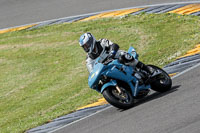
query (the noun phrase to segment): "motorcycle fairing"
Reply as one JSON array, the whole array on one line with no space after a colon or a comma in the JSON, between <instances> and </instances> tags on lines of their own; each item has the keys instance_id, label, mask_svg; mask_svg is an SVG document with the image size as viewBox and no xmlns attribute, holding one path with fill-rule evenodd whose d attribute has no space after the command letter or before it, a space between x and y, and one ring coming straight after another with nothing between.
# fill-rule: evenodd
<instances>
[{"instance_id":1,"label":"motorcycle fairing","mask_svg":"<svg viewBox=\"0 0 200 133\"><path fill-rule=\"evenodd\" d=\"M103 85L100 92L103 93L104 89L110 86L116 86L117 85L117 81L115 80L110 80L112 81L108 82L107 83Z\"/></svg>"},{"instance_id":2,"label":"motorcycle fairing","mask_svg":"<svg viewBox=\"0 0 200 133\"><path fill-rule=\"evenodd\" d=\"M100 57L96 59L95 64L93 70L90 74L88 78L88 83L89 87L96 90L101 92L101 94L104 90L106 88L110 86L116 86L117 82L118 79L127 83L131 89L132 93L133 96L137 96L137 94L140 90L149 89L150 87L150 85L143 85L145 84L140 85L138 79L132 75L134 71L134 68L130 66L126 66L120 63L119 62L117 59L113 61L107 65L105 65L101 63L99 63L99 61L101 59ZM105 76L109 78L114 79L106 83L100 88L98 88L98 83L100 79L103 76ZM133 47L130 47L128 51L136 60L138 57L138 55Z\"/></svg>"}]
</instances>

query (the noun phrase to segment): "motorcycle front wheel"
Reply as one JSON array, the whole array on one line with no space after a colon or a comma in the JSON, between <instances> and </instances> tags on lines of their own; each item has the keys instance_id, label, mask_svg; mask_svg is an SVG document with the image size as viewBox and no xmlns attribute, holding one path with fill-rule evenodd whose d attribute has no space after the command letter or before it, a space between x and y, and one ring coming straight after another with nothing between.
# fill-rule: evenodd
<instances>
[{"instance_id":1,"label":"motorcycle front wheel","mask_svg":"<svg viewBox=\"0 0 200 133\"><path fill-rule=\"evenodd\" d=\"M121 95L117 90L116 87L112 86L111 86L107 88L103 91L103 95L107 102L116 107L122 109L127 109L133 107L134 103L134 100L130 92L127 90L121 87L120 88L122 92L121 91Z\"/></svg>"}]
</instances>

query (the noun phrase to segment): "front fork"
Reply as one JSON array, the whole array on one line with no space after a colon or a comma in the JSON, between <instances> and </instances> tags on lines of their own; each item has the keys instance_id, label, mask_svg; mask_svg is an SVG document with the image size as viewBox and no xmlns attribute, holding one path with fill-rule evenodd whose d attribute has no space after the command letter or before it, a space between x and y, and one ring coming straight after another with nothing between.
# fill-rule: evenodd
<instances>
[{"instance_id":1,"label":"front fork","mask_svg":"<svg viewBox=\"0 0 200 133\"><path fill-rule=\"evenodd\" d=\"M117 81L115 80L113 80L103 85L101 89L101 93L103 93L104 89L105 89L110 86L111 86L115 87L118 93L121 94L123 93L122 89L117 85ZM131 89L132 94L135 98L136 97L139 90L139 83L138 79L133 87L133 84L131 83L129 83L129 85ZM149 84L148 86L144 86L143 85L144 89L149 89L150 88Z\"/></svg>"},{"instance_id":2,"label":"front fork","mask_svg":"<svg viewBox=\"0 0 200 133\"><path fill-rule=\"evenodd\" d=\"M121 88L117 85L116 84L116 89L120 95L121 94L122 94Z\"/></svg>"}]
</instances>

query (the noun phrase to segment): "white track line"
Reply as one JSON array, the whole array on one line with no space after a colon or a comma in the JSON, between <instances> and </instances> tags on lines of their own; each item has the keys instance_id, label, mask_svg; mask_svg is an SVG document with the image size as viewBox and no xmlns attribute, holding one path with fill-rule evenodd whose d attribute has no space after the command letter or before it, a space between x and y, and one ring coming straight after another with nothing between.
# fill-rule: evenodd
<instances>
[{"instance_id":1,"label":"white track line","mask_svg":"<svg viewBox=\"0 0 200 133\"><path fill-rule=\"evenodd\" d=\"M180 76L181 75L187 72L200 66L200 63L199 63L195 65L190 68L187 69L183 71L172 77L172 79L173 79Z\"/></svg>"},{"instance_id":2,"label":"white track line","mask_svg":"<svg viewBox=\"0 0 200 133\"><path fill-rule=\"evenodd\" d=\"M113 106L109 106L105 108L94 113L80 119L72 122L73 123L70 123L61 127L47 133L52 133L57 131L68 126L78 122L85 119L95 115L96 114L97 114L106 110L112 107Z\"/></svg>"}]
</instances>

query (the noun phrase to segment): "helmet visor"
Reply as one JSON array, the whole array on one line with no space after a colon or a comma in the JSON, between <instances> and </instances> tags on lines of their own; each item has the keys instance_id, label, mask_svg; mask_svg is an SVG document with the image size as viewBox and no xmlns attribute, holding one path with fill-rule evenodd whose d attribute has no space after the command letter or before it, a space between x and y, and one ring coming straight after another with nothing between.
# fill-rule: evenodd
<instances>
[{"instance_id":1,"label":"helmet visor","mask_svg":"<svg viewBox=\"0 0 200 133\"><path fill-rule=\"evenodd\" d=\"M88 43L86 43L82 46L85 52L89 52L90 44Z\"/></svg>"}]
</instances>

